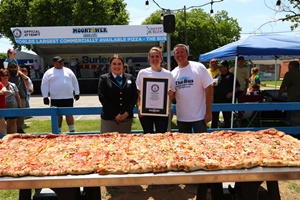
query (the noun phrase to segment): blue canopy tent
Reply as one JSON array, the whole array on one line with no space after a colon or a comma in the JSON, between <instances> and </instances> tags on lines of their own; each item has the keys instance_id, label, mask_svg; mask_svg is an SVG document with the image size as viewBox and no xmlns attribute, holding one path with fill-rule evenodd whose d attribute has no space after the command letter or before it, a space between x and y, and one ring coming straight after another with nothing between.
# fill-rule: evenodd
<instances>
[{"instance_id":1,"label":"blue canopy tent","mask_svg":"<svg viewBox=\"0 0 300 200\"><path fill-rule=\"evenodd\" d=\"M246 60L273 60L279 59L284 60L296 58L300 58L300 37L292 36L277 34L262 34L260 35L252 35L248 37L226 45L214 50L204 54L200 54L199 58L199 62L207 62L211 59L214 58L228 60L234 60L236 56L244 56Z\"/></svg>"},{"instance_id":2,"label":"blue canopy tent","mask_svg":"<svg viewBox=\"0 0 300 200\"><path fill-rule=\"evenodd\" d=\"M276 34L262 34L260 35L253 35L248 37L226 45L212 51L204 54L200 54L199 58L199 62L209 62L209 60L213 58L227 60L235 60L235 75L237 68L237 56L243 56L247 60L275 60L275 66L277 66L277 60L287 60L291 59L300 58L300 37L291 36ZM235 89L236 75L234 79L234 84L233 88ZM232 103L234 103L235 95L234 93ZM230 126L233 127L233 119ZM276 80L276 69L275 71L275 82Z\"/></svg>"}]
</instances>

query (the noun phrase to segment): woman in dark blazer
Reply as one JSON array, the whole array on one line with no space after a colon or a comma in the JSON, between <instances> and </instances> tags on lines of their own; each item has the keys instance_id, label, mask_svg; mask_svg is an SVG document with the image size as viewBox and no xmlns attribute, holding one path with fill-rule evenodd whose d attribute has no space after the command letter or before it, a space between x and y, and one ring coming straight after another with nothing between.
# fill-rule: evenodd
<instances>
[{"instance_id":1,"label":"woman in dark blazer","mask_svg":"<svg viewBox=\"0 0 300 200\"><path fill-rule=\"evenodd\" d=\"M111 57L109 62L110 66L110 72L105 74L101 75L99 79L98 90L99 101L100 101L102 105L101 122L101 133L112 132L127 133L131 133L131 129L133 118L133 109L137 101L137 90L134 78L131 74L123 73L124 62L123 58L118 55L115 55Z\"/></svg>"}]
</instances>

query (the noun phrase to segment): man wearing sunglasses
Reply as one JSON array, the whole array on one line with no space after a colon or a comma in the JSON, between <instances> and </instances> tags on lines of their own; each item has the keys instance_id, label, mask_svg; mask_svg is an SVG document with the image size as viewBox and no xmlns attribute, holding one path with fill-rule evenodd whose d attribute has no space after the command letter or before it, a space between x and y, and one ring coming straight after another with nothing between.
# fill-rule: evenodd
<instances>
[{"instance_id":1,"label":"man wearing sunglasses","mask_svg":"<svg viewBox=\"0 0 300 200\"><path fill-rule=\"evenodd\" d=\"M14 83L17 87L19 91L19 93L21 100L21 104L20 108L25 108L26 106L26 87L30 86L29 85L28 81L28 77L23 73L19 70L19 66L17 64L13 63L9 63L8 65L9 77L9 82L10 82ZM17 118L17 132L20 133L25 133L24 129L23 131L24 123L24 116Z\"/></svg>"}]
</instances>

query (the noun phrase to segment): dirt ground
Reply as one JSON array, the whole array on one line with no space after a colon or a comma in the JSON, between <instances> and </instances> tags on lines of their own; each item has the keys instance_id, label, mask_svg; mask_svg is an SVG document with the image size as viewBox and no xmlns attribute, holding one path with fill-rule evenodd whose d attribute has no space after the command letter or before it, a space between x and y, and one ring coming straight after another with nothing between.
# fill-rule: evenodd
<instances>
[{"instance_id":1,"label":"dirt ground","mask_svg":"<svg viewBox=\"0 0 300 200\"><path fill-rule=\"evenodd\" d=\"M101 192L102 200L196 200L197 185L151 185L147 186L146 184L141 186L114 187L101 187ZM300 200L300 180L292 181L279 181L279 188L280 192L281 200ZM226 193L226 200L232 199L232 195L231 197L230 194ZM266 189L266 184L264 183L260 186ZM263 200L268 200L264 196ZM211 199L208 196L207 200Z\"/></svg>"}]
</instances>

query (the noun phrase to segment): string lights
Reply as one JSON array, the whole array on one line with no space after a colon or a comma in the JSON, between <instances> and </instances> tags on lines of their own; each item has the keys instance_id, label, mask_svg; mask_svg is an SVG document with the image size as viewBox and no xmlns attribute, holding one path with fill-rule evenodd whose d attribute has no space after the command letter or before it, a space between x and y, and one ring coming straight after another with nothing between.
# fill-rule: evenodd
<instances>
[{"instance_id":1,"label":"string lights","mask_svg":"<svg viewBox=\"0 0 300 200\"><path fill-rule=\"evenodd\" d=\"M184 9L187 10L194 8L197 8L205 6L209 4L211 5L210 14L212 17L214 13L213 8L213 4L218 2L222 2L224 0L211 0L210 2L197 6L191 6L187 8ZM163 11L162 13L162 17L160 18L163 18L163 16L166 11L170 11L170 9L163 8L154 0L152 0L157 6L158 7ZM146 9L150 8L149 7L149 0L146 0L145 3ZM177 11L183 10L183 8L179 8L181 9L175 9L171 10L172 12ZM276 1L278 2L279 1L280 3L280 0Z\"/></svg>"},{"instance_id":2,"label":"string lights","mask_svg":"<svg viewBox=\"0 0 300 200\"><path fill-rule=\"evenodd\" d=\"M214 13L213 8L213 1L211 1L211 7L210 12L210 16L213 16Z\"/></svg>"},{"instance_id":3,"label":"string lights","mask_svg":"<svg viewBox=\"0 0 300 200\"><path fill-rule=\"evenodd\" d=\"M161 15L161 19L162 21L164 17L164 13L162 11Z\"/></svg>"},{"instance_id":4,"label":"string lights","mask_svg":"<svg viewBox=\"0 0 300 200\"><path fill-rule=\"evenodd\" d=\"M276 11L279 11L281 3L281 1L279 0L277 0L276 5Z\"/></svg>"},{"instance_id":5,"label":"string lights","mask_svg":"<svg viewBox=\"0 0 300 200\"><path fill-rule=\"evenodd\" d=\"M161 7L156 1L157 0L152 0L157 6L158 7L162 10L161 16L161 20L165 21L165 17L168 16L173 15L174 12L183 10L184 12L184 22L185 22L184 26L185 40L185 44L187 44L187 31L186 18L187 18L186 14L186 10L188 10L194 8L198 8L203 7L210 4L211 6L210 12L210 16L213 16L214 14L213 8L213 4L216 3L224 1L225 0L209 0L211 1L204 4L196 6L191 6L186 8L186 6L183 7L185 8L176 9L172 9L172 10ZM146 0L145 3L146 9L150 8L149 7L149 0Z\"/></svg>"}]
</instances>

